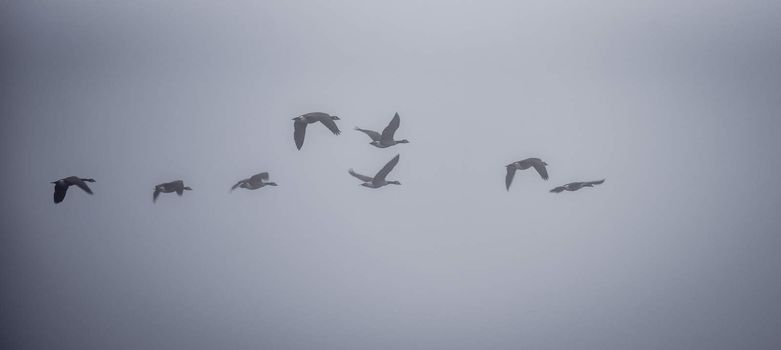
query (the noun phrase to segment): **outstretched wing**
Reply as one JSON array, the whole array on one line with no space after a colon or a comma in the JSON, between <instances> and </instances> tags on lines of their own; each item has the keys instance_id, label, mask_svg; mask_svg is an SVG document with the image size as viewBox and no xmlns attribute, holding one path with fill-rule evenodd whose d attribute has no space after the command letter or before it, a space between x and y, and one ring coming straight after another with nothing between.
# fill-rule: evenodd
<instances>
[{"instance_id":1,"label":"outstretched wing","mask_svg":"<svg viewBox=\"0 0 781 350\"><path fill-rule=\"evenodd\" d=\"M508 166L506 167L507 171L505 180L506 186L506 188L509 192L509 189L513 181L515 175L516 169L516 168L512 166Z\"/></svg>"},{"instance_id":2,"label":"outstretched wing","mask_svg":"<svg viewBox=\"0 0 781 350\"><path fill-rule=\"evenodd\" d=\"M549 178L545 165L540 161L532 163L535 169L540 175L544 180L548 180Z\"/></svg>"},{"instance_id":3,"label":"outstretched wing","mask_svg":"<svg viewBox=\"0 0 781 350\"><path fill-rule=\"evenodd\" d=\"M318 118L329 117L331 116L327 113L321 112L310 112L302 115L303 117L308 118Z\"/></svg>"},{"instance_id":4,"label":"outstretched wing","mask_svg":"<svg viewBox=\"0 0 781 350\"><path fill-rule=\"evenodd\" d=\"M389 124L383 131L381 136L383 140L393 140L394 135L400 124L400 118L397 112Z\"/></svg>"},{"instance_id":5,"label":"outstretched wing","mask_svg":"<svg viewBox=\"0 0 781 350\"><path fill-rule=\"evenodd\" d=\"M241 180L239 181L231 187L231 191L232 191L239 187L240 185L246 181L247 180Z\"/></svg>"},{"instance_id":6,"label":"outstretched wing","mask_svg":"<svg viewBox=\"0 0 781 350\"><path fill-rule=\"evenodd\" d=\"M328 117L324 117L326 118L320 118L320 122L326 126L333 134L338 135L342 132L338 129L338 128L334 120Z\"/></svg>"},{"instance_id":7,"label":"outstretched wing","mask_svg":"<svg viewBox=\"0 0 781 350\"><path fill-rule=\"evenodd\" d=\"M268 172L263 172L252 176L249 180L252 182L260 183L261 182L269 179L269 175Z\"/></svg>"},{"instance_id":8,"label":"outstretched wing","mask_svg":"<svg viewBox=\"0 0 781 350\"><path fill-rule=\"evenodd\" d=\"M602 180L586 182L586 185L598 185L604 183L605 179L602 179Z\"/></svg>"},{"instance_id":9,"label":"outstretched wing","mask_svg":"<svg viewBox=\"0 0 781 350\"><path fill-rule=\"evenodd\" d=\"M53 197L54 203L59 203L63 201L65 197L67 190L68 186L59 186L55 185L55 189Z\"/></svg>"},{"instance_id":10,"label":"outstretched wing","mask_svg":"<svg viewBox=\"0 0 781 350\"><path fill-rule=\"evenodd\" d=\"M357 173L352 169L349 169L349 174L365 182L370 182L374 179L373 178L368 176Z\"/></svg>"},{"instance_id":11,"label":"outstretched wing","mask_svg":"<svg viewBox=\"0 0 781 350\"><path fill-rule=\"evenodd\" d=\"M378 132L370 130L363 129L356 127L355 130L360 131L366 134L374 141L380 141L382 136Z\"/></svg>"},{"instance_id":12,"label":"outstretched wing","mask_svg":"<svg viewBox=\"0 0 781 350\"><path fill-rule=\"evenodd\" d=\"M86 183L80 179L76 179L78 180L74 181L74 184L89 194L91 194L92 196L93 193Z\"/></svg>"},{"instance_id":13,"label":"outstretched wing","mask_svg":"<svg viewBox=\"0 0 781 350\"><path fill-rule=\"evenodd\" d=\"M565 186L559 186L555 188L550 190L550 192L555 193L559 193L565 190L566 189Z\"/></svg>"},{"instance_id":14,"label":"outstretched wing","mask_svg":"<svg viewBox=\"0 0 781 350\"><path fill-rule=\"evenodd\" d=\"M385 178L393 169L397 164L399 160L400 156L398 153L394 158L389 161L375 176L373 181L380 180L385 180Z\"/></svg>"},{"instance_id":15,"label":"outstretched wing","mask_svg":"<svg viewBox=\"0 0 781 350\"><path fill-rule=\"evenodd\" d=\"M294 138L297 149L299 150L302 148L304 141L306 130L307 123L303 122L296 121L295 123L294 121Z\"/></svg>"}]
</instances>

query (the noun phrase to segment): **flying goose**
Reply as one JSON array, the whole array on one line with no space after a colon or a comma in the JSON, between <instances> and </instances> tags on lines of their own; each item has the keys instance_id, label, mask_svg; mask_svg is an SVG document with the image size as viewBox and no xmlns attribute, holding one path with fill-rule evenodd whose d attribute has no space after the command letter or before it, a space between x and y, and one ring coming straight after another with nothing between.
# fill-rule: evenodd
<instances>
[{"instance_id":1,"label":"flying goose","mask_svg":"<svg viewBox=\"0 0 781 350\"><path fill-rule=\"evenodd\" d=\"M95 180L91 178L81 178L74 176L70 176L50 183L55 185L53 198L55 203L59 203L63 201L65 197L68 187L75 185L80 188L84 191L91 195L94 194L85 182L95 182Z\"/></svg>"},{"instance_id":2,"label":"flying goose","mask_svg":"<svg viewBox=\"0 0 781 350\"><path fill-rule=\"evenodd\" d=\"M241 180L231 187L231 192L237 188L244 188L250 190L255 190L261 188L265 186L277 186L276 182L268 182L269 176L268 172L263 172L246 179Z\"/></svg>"},{"instance_id":3,"label":"flying goose","mask_svg":"<svg viewBox=\"0 0 781 350\"><path fill-rule=\"evenodd\" d=\"M182 180L176 180L171 182L159 184L160 185L155 186L153 196L153 201L155 203L160 193L169 193L176 192L180 197L185 190L193 190L189 187L185 186Z\"/></svg>"},{"instance_id":4,"label":"flying goose","mask_svg":"<svg viewBox=\"0 0 781 350\"><path fill-rule=\"evenodd\" d=\"M334 135L339 135L341 132L334 121L341 119L337 116L332 116L326 113L318 112L313 112L304 114L292 119L294 122L294 138L298 151L303 147L307 124L318 122L320 122L328 128Z\"/></svg>"},{"instance_id":5,"label":"flying goose","mask_svg":"<svg viewBox=\"0 0 781 350\"><path fill-rule=\"evenodd\" d=\"M376 147L381 148L386 148L401 143L408 143L409 141L405 139L399 140L398 141L394 140L394 135L400 124L400 118L397 112L389 123L386 127L381 134L375 131L363 129L356 127L355 130L360 131L368 135L372 140L370 144Z\"/></svg>"},{"instance_id":6,"label":"flying goose","mask_svg":"<svg viewBox=\"0 0 781 350\"><path fill-rule=\"evenodd\" d=\"M367 187L372 188L379 188L389 184L401 185L400 181L386 181L386 177L393 169L399 161L400 156L398 153L394 158L387 163L374 177L371 177L357 173L352 169L349 170L348 173L364 182L360 185Z\"/></svg>"},{"instance_id":7,"label":"flying goose","mask_svg":"<svg viewBox=\"0 0 781 350\"><path fill-rule=\"evenodd\" d=\"M577 182L569 183L565 185L554 188L549 192L555 193L559 193L565 191L576 191L584 187L593 187L593 185L598 185L604 183L605 179L597 181L581 182Z\"/></svg>"},{"instance_id":8,"label":"flying goose","mask_svg":"<svg viewBox=\"0 0 781 350\"><path fill-rule=\"evenodd\" d=\"M523 170L528 169L532 167L539 173L543 180L548 180L548 174L545 166L549 165L538 158L528 158L526 159L509 164L506 167L507 172L506 175L506 187L508 191L513 180L516 170Z\"/></svg>"}]
</instances>

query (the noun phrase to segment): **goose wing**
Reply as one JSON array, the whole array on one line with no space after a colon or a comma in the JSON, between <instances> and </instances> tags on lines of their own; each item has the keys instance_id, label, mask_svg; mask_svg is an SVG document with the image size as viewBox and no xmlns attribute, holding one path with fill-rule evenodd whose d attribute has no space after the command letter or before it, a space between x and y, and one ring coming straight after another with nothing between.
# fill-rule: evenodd
<instances>
[{"instance_id":1,"label":"goose wing","mask_svg":"<svg viewBox=\"0 0 781 350\"><path fill-rule=\"evenodd\" d=\"M400 118L398 114L399 113L396 113L391 121L388 125L383 131L381 136L383 140L393 140L395 132L399 128L400 122Z\"/></svg>"},{"instance_id":2,"label":"goose wing","mask_svg":"<svg viewBox=\"0 0 781 350\"><path fill-rule=\"evenodd\" d=\"M325 118L320 118L320 122L326 126L333 134L338 135L342 132L338 129L338 128L335 122L332 118L328 117L323 117Z\"/></svg>"},{"instance_id":3,"label":"goose wing","mask_svg":"<svg viewBox=\"0 0 781 350\"><path fill-rule=\"evenodd\" d=\"M349 174L365 182L369 182L373 181L373 178L365 175L360 174L356 172L352 169L349 169Z\"/></svg>"},{"instance_id":4,"label":"goose wing","mask_svg":"<svg viewBox=\"0 0 781 350\"><path fill-rule=\"evenodd\" d=\"M299 121L295 121L294 124L294 138L297 149L299 150L302 148L304 141L306 130L307 124L308 123Z\"/></svg>"},{"instance_id":5,"label":"goose wing","mask_svg":"<svg viewBox=\"0 0 781 350\"><path fill-rule=\"evenodd\" d=\"M513 181L515 175L516 169L514 166L508 166L506 167L507 171L505 180L506 186L506 188L509 192L509 189Z\"/></svg>"},{"instance_id":6,"label":"goose wing","mask_svg":"<svg viewBox=\"0 0 781 350\"><path fill-rule=\"evenodd\" d=\"M321 112L310 112L302 115L303 117L310 118L316 118L314 119L321 118L326 118L331 116L327 113Z\"/></svg>"},{"instance_id":7,"label":"goose wing","mask_svg":"<svg viewBox=\"0 0 781 350\"><path fill-rule=\"evenodd\" d=\"M590 186L591 185L598 185L604 183L605 179L602 179L602 180L586 182L585 184Z\"/></svg>"},{"instance_id":8,"label":"goose wing","mask_svg":"<svg viewBox=\"0 0 781 350\"><path fill-rule=\"evenodd\" d=\"M65 197L68 187L69 186L65 186L55 185L55 189L53 197L54 203L59 203L63 201Z\"/></svg>"},{"instance_id":9,"label":"goose wing","mask_svg":"<svg viewBox=\"0 0 781 350\"><path fill-rule=\"evenodd\" d=\"M170 182L160 185L164 188L162 190L167 193L174 192L175 192L181 196L184 190L184 184L182 180L176 180L171 182Z\"/></svg>"},{"instance_id":10,"label":"goose wing","mask_svg":"<svg viewBox=\"0 0 781 350\"><path fill-rule=\"evenodd\" d=\"M548 180L549 178L546 167L545 166L541 161L536 161L531 164L544 180Z\"/></svg>"},{"instance_id":11,"label":"goose wing","mask_svg":"<svg viewBox=\"0 0 781 350\"><path fill-rule=\"evenodd\" d=\"M247 181L247 179L244 179L237 182L237 183L232 186L230 190L232 191L239 187L241 184Z\"/></svg>"},{"instance_id":12,"label":"goose wing","mask_svg":"<svg viewBox=\"0 0 781 350\"><path fill-rule=\"evenodd\" d=\"M261 182L269 179L269 175L268 172L263 172L252 176L249 180L250 181L256 183L261 183Z\"/></svg>"},{"instance_id":13,"label":"goose wing","mask_svg":"<svg viewBox=\"0 0 781 350\"><path fill-rule=\"evenodd\" d=\"M77 179L73 181L73 185L74 184L89 194L91 194L92 196L93 193L86 183L80 179L77 178Z\"/></svg>"},{"instance_id":14,"label":"goose wing","mask_svg":"<svg viewBox=\"0 0 781 350\"><path fill-rule=\"evenodd\" d=\"M374 141L379 141L383 138L382 137L377 131L363 129L356 127L355 130L360 131L366 134Z\"/></svg>"},{"instance_id":15,"label":"goose wing","mask_svg":"<svg viewBox=\"0 0 781 350\"><path fill-rule=\"evenodd\" d=\"M400 156L398 153L394 158L389 161L375 176L373 181L382 180L384 180L386 176L390 173L397 164L399 160Z\"/></svg>"}]
</instances>

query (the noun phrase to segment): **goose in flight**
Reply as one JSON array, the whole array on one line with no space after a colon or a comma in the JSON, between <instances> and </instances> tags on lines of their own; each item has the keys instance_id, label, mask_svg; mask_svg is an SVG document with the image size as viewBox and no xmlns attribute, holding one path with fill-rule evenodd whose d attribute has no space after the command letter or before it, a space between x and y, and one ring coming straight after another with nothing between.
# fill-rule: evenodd
<instances>
[{"instance_id":1,"label":"goose in flight","mask_svg":"<svg viewBox=\"0 0 781 350\"><path fill-rule=\"evenodd\" d=\"M356 127L355 130L360 131L368 135L372 140L370 144L376 147L381 148L386 148L401 143L408 143L409 141L405 139L399 140L394 140L394 135L400 124L400 118L397 112L389 124L386 127L381 134L375 131L363 129Z\"/></svg>"},{"instance_id":2,"label":"goose in flight","mask_svg":"<svg viewBox=\"0 0 781 350\"><path fill-rule=\"evenodd\" d=\"M91 178L81 178L74 176L70 176L50 183L55 185L53 198L55 203L59 203L63 201L65 197L67 191L69 187L75 185L80 188L88 194L92 195L93 193L86 183L87 182L95 182L95 180Z\"/></svg>"},{"instance_id":3,"label":"goose in flight","mask_svg":"<svg viewBox=\"0 0 781 350\"><path fill-rule=\"evenodd\" d=\"M394 158L387 163L377 174L373 177L368 176L357 173L352 169L349 170L348 173L364 182L360 185L367 187L372 188L379 188L389 184L400 185L402 184L398 181L387 181L385 178L393 169L399 161L400 156L397 154Z\"/></svg>"},{"instance_id":4,"label":"goose in flight","mask_svg":"<svg viewBox=\"0 0 781 350\"><path fill-rule=\"evenodd\" d=\"M268 172L263 172L246 179L241 180L231 187L231 192L237 188L244 188L250 190L255 190L261 188L265 186L277 186L276 182L268 182L269 176Z\"/></svg>"},{"instance_id":5,"label":"goose in flight","mask_svg":"<svg viewBox=\"0 0 781 350\"><path fill-rule=\"evenodd\" d=\"M598 185L604 183L605 179L597 181L581 182L577 182L569 183L565 185L554 188L549 192L555 193L559 193L565 191L576 191L584 187L593 187L593 185Z\"/></svg>"},{"instance_id":6,"label":"goose in flight","mask_svg":"<svg viewBox=\"0 0 781 350\"><path fill-rule=\"evenodd\" d=\"M155 203L160 193L169 193L176 192L180 197L185 190L193 190L189 187L184 185L183 180L176 180L171 182L159 184L160 185L155 186L153 196L153 201Z\"/></svg>"},{"instance_id":7,"label":"goose in flight","mask_svg":"<svg viewBox=\"0 0 781 350\"><path fill-rule=\"evenodd\" d=\"M307 124L310 124L320 122L328 128L333 134L338 135L341 133L334 120L340 120L339 116L332 116L326 113L318 112L312 112L304 114L292 119L294 122L294 138L298 151L303 147Z\"/></svg>"},{"instance_id":8,"label":"goose in flight","mask_svg":"<svg viewBox=\"0 0 781 350\"><path fill-rule=\"evenodd\" d=\"M532 167L539 173L543 180L548 180L549 176L545 167L549 165L538 158L528 158L526 159L509 164L506 167L507 172L506 175L506 187L508 191L513 180L516 170L524 170L528 169Z\"/></svg>"}]
</instances>

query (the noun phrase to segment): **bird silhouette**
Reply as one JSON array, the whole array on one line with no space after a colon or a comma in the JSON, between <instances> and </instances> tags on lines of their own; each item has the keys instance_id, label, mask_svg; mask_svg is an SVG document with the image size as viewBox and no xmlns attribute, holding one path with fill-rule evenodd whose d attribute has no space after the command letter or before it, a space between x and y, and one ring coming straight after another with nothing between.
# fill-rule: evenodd
<instances>
[{"instance_id":1,"label":"bird silhouette","mask_svg":"<svg viewBox=\"0 0 781 350\"><path fill-rule=\"evenodd\" d=\"M517 170L523 170L528 169L532 167L539 173L543 180L548 180L549 177L546 168L548 164L544 162L538 158L529 158L509 164L506 167L506 189L509 191L510 186Z\"/></svg>"},{"instance_id":2,"label":"bird silhouette","mask_svg":"<svg viewBox=\"0 0 781 350\"><path fill-rule=\"evenodd\" d=\"M192 190L192 188L185 186L182 180L176 180L174 181L160 184L155 186L153 194L153 202L157 202L156 201L161 193L169 193L176 192L180 197L185 190Z\"/></svg>"},{"instance_id":3,"label":"bird silhouette","mask_svg":"<svg viewBox=\"0 0 781 350\"><path fill-rule=\"evenodd\" d=\"M318 112L310 112L312 113L307 113L292 119L294 122L294 138L298 151L302 148L306 132L307 125L313 123L320 122L328 128L333 134L338 135L341 133L334 120L340 120L339 116L332 116L326 113Z\"/></svg>"},{"instance_id":4,"label":"bird silhouette","mask_svg":"<svg viewBox=\"0 0 781 350\"><path fill-rule=\"evenodd\" d=\"M605 179L601 179L603 180L584 182L574 182L566 184L565 185L556 187L550 190L550 192L555 193L560 193L564 191L576 191L584 187L593 187L594 185L598 185L604 183Z\"/></svg>"},{"instance_id":5,"label":"bird silhouette","mask_svg":"<svg viewBox=\"0 0 781 350\"><path fill-rule=\"evenodd\" d=\"M379 148L385 148L393 146L400 143L408 143L409 141L405 139L399 140L394 140L394 135L396 131L400 125L400 118L397 112L390 122L385 128L381 134L375 131L371 130L363 129L356 127L355 130L360 131L368 135L373 141L369 143L372 145Z\"/></svg>"},{"instance_id":6,"label":"bird silhouette","mask_svg":"<svg viewBox=\"0 0 781 350\"><path fill-rule=\"evenodd\" d=\"M400 155L398 154L392 159L373 177L368 176L357 173L352 169L349 170L348 173L364 182L360 185L367 187L372 188L379 188L389 184L400 185L402 184L398 181L387 181L386 177L393 169L399 161Z\"/></svg>"},{"instance_id":7,"label":"bird silhouette","mask_svg":"<svg viewBox=\"0 0 781 350\"><path fill-rule=\"evenodd\" d=\"M85 182L97 182L91 178L81 178L74 176L70 176L50 183L55 184L53 199L55 203L59 203L63 201L66 195L66 193L69 187L74 185L80 188L87 193L91 195L94 193L92 191Z\"/></svg>"},{"instance_id":8,"label":"bird silhouette","mask_svg":"<svg viewBox=\"0 0 781 350\"><path fill-rule=\"evenodd\" d=\"M276 182L268 182L269 176L268 172L261 172L263 173L256 174L249 178L244 179L239 181L231 187L231 192L237 188L242 188L250 190L255 190L267 186L277 186Z\"/></svg>"}]
</instances>

